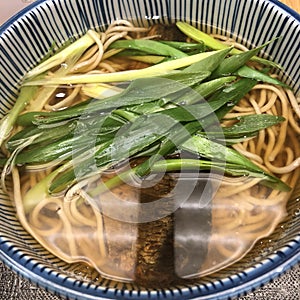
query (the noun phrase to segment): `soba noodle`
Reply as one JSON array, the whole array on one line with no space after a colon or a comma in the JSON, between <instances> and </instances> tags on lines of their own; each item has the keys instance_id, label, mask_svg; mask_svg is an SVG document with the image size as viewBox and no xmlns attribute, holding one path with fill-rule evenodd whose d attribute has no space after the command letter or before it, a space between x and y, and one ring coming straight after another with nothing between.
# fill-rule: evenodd
<instances>
[{"instance_id":1,"label":"soba noodle","mask_svg":"<svg viewBox=\"0 0 300 300\"><path fill-rule=\"evenodd\" d=\"M13 197L21 223L45 248L67 262L86 262L94 267L105 276L128 280L134 279L133 268L136 258L135 254L137 234L136 224L124 224L101 214L95 207L87 202L82 192L76 199L67 200L62 197L43 198L29 214L25 214L22 205L22 198L31 187L41 180L49 170L29 170L20 177L17 169L13 169L14 192ZM245 255L257 240L269 235L286 215L285 207L291 193L277 191L258 185L260 179L250 178L229 178L224 178L212 204L212 230L207 257L197 277L214 272L231 264ZM233 145L234 148L265 170L277 176L294 189L299 178L300 152L298 136L300 132L300 114L299 101L290 90L268 84L258 84L225 117L229 120L224 123L224 127L233 118L254 113L261 114L282 115L287 121L262 131L255 137ZM99 73L114 72L134 68L144 68L144 63L128 61L113 56L117 50L108 50L110 44L119 39L152 38L147 36L148 28L139 28L124 20L120 20L111 24L104 33L98 33L91 30L87 33L94 39L95 43L68 72L73 73ZM36 110L36 105L43 95L50 93L52 97L47 97L40 108L45 111L58 110L88 98L82 85L75 85L74 88L58 87L41 87L39 95L26 110ZM131 189L125 190L121 186L111 191L121 197L136 200L139 192ZM223 36L215 36L227 44L233 45L245 51L245 47ZM118 251L121 247L123 250L118 257Z\"/></svg>"}]
</instances>

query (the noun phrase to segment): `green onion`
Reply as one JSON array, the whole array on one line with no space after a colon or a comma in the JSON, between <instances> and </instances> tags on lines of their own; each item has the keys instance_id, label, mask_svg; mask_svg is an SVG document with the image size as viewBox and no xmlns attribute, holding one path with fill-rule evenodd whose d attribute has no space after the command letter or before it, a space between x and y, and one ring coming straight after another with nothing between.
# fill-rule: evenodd
<instances>
[{"instance_id":1,"label":"green onion","mask_svg":"<svg viewBox=\"0 0 300 300\"><path fill-rule=\"evenodd\" d=\"M236 71L235 70L234 74L241 77L250 78L255 80L260 81L271 84L282 86L282 87L290 89L290 87L279 80L270 76L269 75L262 72L249 67L246 65L245 65L241 67Z\"/></svg>"},{"instance_id":2,"label":"green onion","mask_svg":"<svg viewBox=\"0 0 300 300\"><path fill-rule=\"evenodd\" d=\"M135 70L123 71L111 73L99 74L84 74L72 75L59 77L46 77L45 79L37 80L28 80L24 82L24 86L39 85L75 84L94 83L100 83L115 82L132 80L140 78L151 77L166 74L171 71L185 67L191 65L196 62L204 59L211 56L217 52L211 51L209 52L205 52L173 60L165 62L152 66L143 69Z\"/></svg>"},{"instance_id":3,"label":"green onion","mask_svg":"<svg viewBox=\"0 0 300 300\"><path fill-rule=\"evenodd\" d=\"M234 119L235 125L221 128L220 124L234 105L260 81L284 85L267 75L248 66L249 59L266 62L255 56L264 47L272 41L249 51L241 52L225 45L183 22L178 22L177 26L197 42L189 43L140 40L125 40L114 42L110 47L124 49L127 55L142 54L144 58L154 56L159 58L155 65L143 69L103 74L82 74L68 75L68 71L57 71L54 76L45 76L46 72L65 63L72 67L79 57L94 41L88 34L45 61L29 72L13 109L1 122L0 140L12 154L9 158L0 160L0 164L8 170L15 164L34 167L48 162L58 167L28 192L24 199L25 211L29 212L38 202L42 194L47 196L53 194L64 192L78 182L92 180L101 173L129 158L145 157L144 161L135 168L109 180L105 185L112 187L121 182L120 180L132 175L143 177L151 172L189 170L211 170L235 176L248 176L258 178L263 185L288 192L289 187L272 175L267 173L238 152L230 148L228 144L241 140L254 137L259 131L282 122L285 118L268 115L249 115ZM19 115L30 101L32 109L35 100L47 95L60 84L83 84L82 92L91 98L81 103L60 111L46 112L32 111ZM199 155L201 159L168 159L179 151L185 151ZM15 123L25 128L8 139L11 130ZM203 44L210 48L218 50L195 54L190 53L203 51ZM105 188L101 183L91 194L98 193ZM114 87L110 82L122 82L122 88ZM36 96L38 85L44 85L40 94ZM120 51L112 49L109 55L114 55ZM162 62L161 59L171 59Z\"/></svg>"},{"instance_id":4,"label":"green onion","mask_svg":"<svg viewBox=\"0 0 300 300\"><path fill-rule=\"evenodd\" d=\"M21 87L19 95L13 107L7 115L3 117L0 121L0 147L1 147L3 143L8 137L19 115L34 96L36 93L38 89L39 88L35 86L31 87L23 87L25 86Z\"/></svg>"},{"instance_id":5,"label":"green onion","mask_svg":"<svg viewBox=\"0 0 300 300\"><path fill-rule=\"evenodd\" d=\"M176 24L179 29L185 34L194 40L200 42L202 42L210 48L214 50L222 50L227 48L229 47L211 36L184 22L177 22ZM256 56L254 56L251 60L270 66L278 68L283 68L277 64L269 60L264 59ZM233 48L230 53L234 55L243 53L241 52L243 51Z\"/></svg>"},{"instance_id":6,"label":"green onion","mask_svg":"<svg viewBox=\"0 0 300 300\"><path fill-rule=\"evenodd\" d=\"M152 54L162 56L168 56L174 59L182 58L188 56L185 53L169 45L153 40L141 40L133 39L131 40L120 40L116 41L110 45L110 49L114 48L119 49L130 49L138 50L145 53L146 54Z\"/></svg>"},{"instance_id":7,"label":"green onion","mask_svg":"<svg viewBox=\"0 0 300 300\"><path fill-rule=\"evenodd\" d=\"M263 178L262 183L267 186L276 189L283 191L290 191L290 187L288 186L279 179L261 169L255 164L235 150L218 143L212 141L200 135L195 135L190 139L181 145L182 149L196 153L202 156L223 162L227 162L227 168L225 172L229 172L233 175L237 174L239 169L242 169L242 172L245 172L244 175L247 175L260 178L261 177ZM229 162L233 165L228 165Z\"/></svg>"},{"instance_id":8,"label":"green onion","mask_svg":"<svg viewBox=\"0 0 300 300\"><path fill-rule=\"evenodd\" d=\"M96 42L88 32L80 38L69 45L62 50L57 53L53 56L44 61L36 67L27 73L25 77L27 79L35 77L50 70L55 67L60 66L65 63L73 57L73 60L77 60L74 58L79 58L83 52Z\"/></svg>"}]
</instances>

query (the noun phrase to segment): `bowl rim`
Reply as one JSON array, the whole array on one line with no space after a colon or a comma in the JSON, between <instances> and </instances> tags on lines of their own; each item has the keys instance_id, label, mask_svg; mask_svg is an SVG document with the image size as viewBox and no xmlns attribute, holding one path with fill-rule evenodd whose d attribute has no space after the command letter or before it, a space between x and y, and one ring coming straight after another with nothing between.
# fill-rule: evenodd
<instances>
[{"instance_id":1,"label":"bowl rim","mask_svg":"<svg viewBox=\"0 0 300 300\"><path fill-rule=\"evenodd\" d=\"M45 2L56 1L54 0L36 0L12 16L0 26L0 37L1 39L1 34L17 20L29 11L36 7ZM297 13L295 10L283 3L278 0L262 0L265 1L270 2L281 8L296 19L296 20L300 22L300 13Z\"/></svg>"},{"instance_id":2,"label":"bowl rim","mask_svg":"<svg viewBox=\"0 0 300 300\"><path fill-rule=\"evenodd\" d=\"M219 291L209 294L203 296L199 295L199 288L184 288L176 294L176 290L172 292L172 297L176 298L176 296L180 298L185 297L204 299L230 299L233 297L238 297L256 289L279 277L296 265L300 263L300 233L297 239L293 239L294 247L285 246L285 252L279 251L280 255L277 253L264 259L260 264L262 267L259 274L252 270L248 271L247 278L244 278L242 272L236 274L232 277L238 276L238 283L233 287L225 287ZM105 287L98 287L98 292L102 294L105 298L100 297L90 294L82 294L82 291L74 289L74 285L68 284L61 285L62 282L68 283L68 278L55 282L51 279L51 275L43 276L21 264L20 260L15 260L13 255L9 255L11 251L6 251L2 249L2 245L0 243L0 259L3 263L20 276L28 280L33 284L57 295L73 299L89 300L104 299L115 299L116 295L115 289L108 289ZM36 0L21 10L11 17L0 26L0 41L2 33L8 29L15 21L35 8L45 2L51 2L57 0ZM288 14L300 22L300 14L285 4L277 0L260 0L270 2L282 9ZM145 295L141 291L136 298L149 299L168 298L168 295L160 294L158 290L152 291L145 291ZM129 295L119 295L124 299L133 299L135 291ZM80 282L74 279L74 282Z\"/></svg>"},{"instance_id":3,"label":"bowl rim","mask_svg":"<svg viewBox=\"0 0 300 300\"><path fill-rule=\"evenodd\" d=\"M200 299L204 300L227 299L243 296L250 292L262 287L271 281L283 275L295 265L300 263L300 234L299 239L294 241L296 248L288 247L287 254L281 252L281 255L273 254L274 260L268 257L260 263L263 266L260 274L251 274L254 276L243 276L243 272L238 273L228 279L228 281L236 281L236 285L229 288L224 288L212 294L200 295L198 287L185 288L172 291L172 299ZM48 274L47 278L38 274L19 263L0 248L0 258L10 269L14 271L23 278L29 280L29 282L48 291L56 295L64 297L68 299L88 300L115 299L117 295L124 299L169 299L168 295L165 291L159 290L131 291L130 295L123 291L115 289L98 286L94 284L88 284L89 287L95 287L99 296L94 294L83 294L78 288L82 286L76 286L68 282L69 278L58 278L62 276L56 276L56 282L52 281L53 274ZM80 280L73 280L78 284ZM64 287L59 283L64 283ZM276 266L274 269L274 263Z\"/></svg>"}]
</instances>

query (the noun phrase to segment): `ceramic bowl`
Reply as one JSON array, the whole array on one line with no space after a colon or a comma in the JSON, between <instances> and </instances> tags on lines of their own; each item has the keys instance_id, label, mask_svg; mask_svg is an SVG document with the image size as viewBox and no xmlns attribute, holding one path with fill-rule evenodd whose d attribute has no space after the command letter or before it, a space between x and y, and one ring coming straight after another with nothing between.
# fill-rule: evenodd
<instances>
[{"instance_id":1,"label":"ceramic bowl","mask_svg":"<svg viewBox=\"0 0 300 300\"><path fill-rule=\"evenodd\" d=\"M246 46L260 45L275 36L282 36L279 42L266 47L265 54L283 66L285 72L280 74L299 96L300 94L299 48L300 40L300 18L298 14L276 0L141 0L56 0L35 2L12 18L1 27L0 32L1 51L0 56L1 65L0 100L0 119L13 106L22 76L43 57L51 46L53 41L60 45L70 38L80 36L90 28L104 27L110 22L119 18L135 20L140 25L146 26L156 23L169 23L175 20L181 20L195 24L203 31L225 35L232 37ZM263 240L239 262L217 273L182 286L168 286L163 289L141 289L130 283L126 284L100 278L97 274L80 269L75 269L57 258L42 248L21 226L16 215L15 210L6 194L0 190L0 257L10 268L37 285L56 294L72 299L182 299L229 299L243 294L260 286L281 274L300 261L300 224L299 220L300 200L295 197L287 205L288 215L283 226L279 226L270 237Z\"/></svg>"}]
</instances>

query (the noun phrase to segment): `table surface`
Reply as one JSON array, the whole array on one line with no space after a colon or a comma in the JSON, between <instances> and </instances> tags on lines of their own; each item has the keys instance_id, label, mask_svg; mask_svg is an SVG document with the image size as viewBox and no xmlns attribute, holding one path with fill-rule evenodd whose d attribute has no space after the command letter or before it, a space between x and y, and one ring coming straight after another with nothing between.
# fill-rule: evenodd
<instances>
[{"instance_id":1,"label":"table surface","mask_svg":"<svg viewBox=\"0 0 300 300\"><path fill-rule=\"evenodd\" d=\"M4 264L0 262L0 299L17 300L61 300L62 298L53 295L40 288L36 287L28 281L15 274L15 273L7 268ZM285 274L252 293L250 293L243 297L239 298L239 300L289 300L300 299L300 285L299 281L300 275L300 266L296 266L291 270L290 270ZM35 0L11 0L7 1L1 0L0 7L0 25L16 12L25 7ZM300 11L300 0L283 0L281 1L299 13Z\"/></svg>"}]
</instances>

